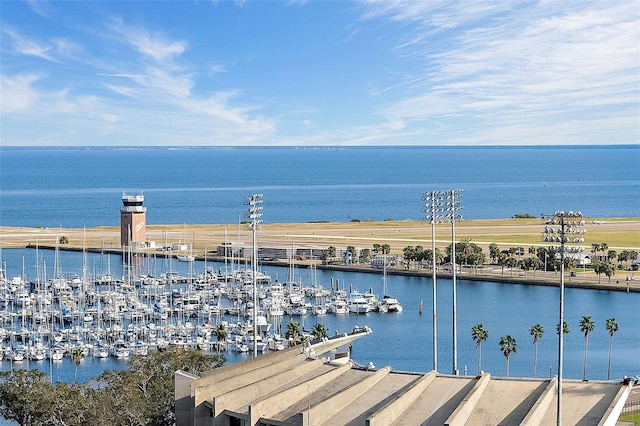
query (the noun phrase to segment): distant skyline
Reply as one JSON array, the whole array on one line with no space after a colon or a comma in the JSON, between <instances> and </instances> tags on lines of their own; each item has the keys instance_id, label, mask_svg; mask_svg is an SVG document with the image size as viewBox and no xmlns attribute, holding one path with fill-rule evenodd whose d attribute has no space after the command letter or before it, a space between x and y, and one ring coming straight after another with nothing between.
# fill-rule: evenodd
<instances>
[{"instance_id":1,"label":"distant skyline","mask_svg":"<svg viewBox=\"0 0 640 426\"><path fill-rule=\"evenodd\" d=\"M640 2L633 0L607 1L293 1L0 1L0 145L5 146L207 146L548 145L624 145L640 143Z\"/></svg>"}]
</instances>

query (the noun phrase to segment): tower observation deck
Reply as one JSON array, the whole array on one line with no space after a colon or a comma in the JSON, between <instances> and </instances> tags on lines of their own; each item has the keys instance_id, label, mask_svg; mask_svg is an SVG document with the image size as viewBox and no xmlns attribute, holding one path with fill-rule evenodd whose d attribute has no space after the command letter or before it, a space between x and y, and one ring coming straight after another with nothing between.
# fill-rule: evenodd
<instances>
[{"instance_id":1,"label":"tower observation deck","mask_svg":"<svg viewBox=\"0 0 640 426\"><path fill-rule=\"evenodd\" d=\"M137 246L145 243L146 239L146 207L143 206L144 196L141 194L132 195L123 193L122 198L123 207L120 212L121 236L121 246Z\"/></svg>"}]
</instances>

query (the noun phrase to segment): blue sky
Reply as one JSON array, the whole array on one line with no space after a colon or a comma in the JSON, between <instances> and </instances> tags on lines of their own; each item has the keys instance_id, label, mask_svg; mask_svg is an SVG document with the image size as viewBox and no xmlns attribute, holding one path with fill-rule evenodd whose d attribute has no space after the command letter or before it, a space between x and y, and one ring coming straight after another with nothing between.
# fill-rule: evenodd
<instances>
[{"instance_id":1,"label":"blue sky","mask_svg":"<svg viewBox=\"0 0 640 426\"><path fill-rule=\"evenodd\" d=\"M89 1L0 1L1 142L2 146L94 146L149 145L153 146L328 145L481 145L640 144L640 2L633 0L605 1L384 1Z\"/></svg>"}]
</instances>

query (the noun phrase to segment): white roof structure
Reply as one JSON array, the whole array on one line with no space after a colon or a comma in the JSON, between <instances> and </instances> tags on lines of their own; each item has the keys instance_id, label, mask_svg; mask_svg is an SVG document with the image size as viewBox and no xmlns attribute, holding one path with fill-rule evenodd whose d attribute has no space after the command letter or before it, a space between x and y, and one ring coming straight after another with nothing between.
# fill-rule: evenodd
<instances>
[{"instance_id":1,"label":"white roof structure","mask_svg":"<svg viewBox=\"0 0 640 426\"><path fill-rule=\"evenodd\" d=\"M341 349L372 331L366 328L317 342L312 345L292 347L284 351L265 354L249 360L211 370L198 377L180 371L176 372L176 417L178 426L225 425L419 425L428 423L438 425L556 425L556 379L534 379L496 378L486 373L477 377L445 375L434 372L420 373L392 371L390 367L357 366ZM562 424L615 425L633 383L600 382L563 380Z\"/></svg>"}]
</instances>

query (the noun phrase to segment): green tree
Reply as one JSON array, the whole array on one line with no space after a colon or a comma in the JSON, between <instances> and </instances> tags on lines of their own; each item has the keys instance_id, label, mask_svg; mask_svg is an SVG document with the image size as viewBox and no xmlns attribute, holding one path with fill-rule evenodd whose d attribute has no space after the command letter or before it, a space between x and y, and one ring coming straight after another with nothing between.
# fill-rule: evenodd
<instances>
[{"instance_id":1,"label":"green tree","mask_svg":"<svg viewBox=\"0 0 640 426\"><path fill-rule=\"evenodd\" d=\"M323 250L323 256L325 260L333 258L336 256L336 247L334 246L329 246L329 247Z\"/></svg>"},{"instance_id":2,"label":"green tree","mask_svg":"<svg viewBox=\"0 0 640 426\"><path fill-rule=\"evenodd\" d=\"M129 361L129 368L118 372L106 371L98 377L98 381L107 385L97 394L98 400L105 399L108 403L110 415L109 420L115 425L145 424L150 425L170 425L175 423L175 401L174 397L175 381L174 373L179 369L196 375L221 365L225 362L225 358L217 354L213 355L207 354L197 349L171 347L166 351L149 351L148 356L133 356Z\"/></svg>"},{"instance_id":3,"label":"green tree","mask_svg":"<svg viewBox=\"0 0 640 426\"><path fill-rule=\"evenodd\" d=\"M535 324L531 326L530 331L531 336L533 336L534 353L533 376L535 379L536 375L537 361L538 349L538 345L539 341L542 337L544 332L543 326L539 324Z\"/></svg>"},{"instance_id":4,"label":"green tree","mask_svg":"<svg viewBox=\"0 0 640 426\"><path fill-rule=\"evenodd\" d=\"M292 340L294 347L299 341L299 339L301 335L301 327L299 322L292 320L287 324L287 330L285 336L287 339Z\"/></svg>"},{"instance_id":5,"label":"green tree","mask_svg":"<svg viewBox=\"0 0 640 426\"><path fill-rule=\"evenodd\" d=\"M106 371L93 381L99 385L59 383L52 384L45 373L38 370L17 369L12 372L0 372L0 416L24 425L53 425L82 426L87 424L100 426L141 425L158 426L175 424L174 390L175 386L174 372L179 369L195 374L220 366L226 361L220 355L208 355L197 349L172 348L164 352L150 351L148 356L133 356L127 369L118 372Z\"/></svg>"},{"instance_id":6,"label":"green tree","mask_svg":"<svg viewBox=\"0 0 640 426\"><path fill-rule=\"evenodd\" d=\"M510 358L511 354L518 352L517 351L517 344L516 339L509 335L507 335L500 338L499 344L501 352L502 352L506 359L506 374L508 378L510 374L509 371Z\"/></svg>"},{"instance_id":7,"label":"green tree","mask_svg":"<svg viewBox=\"0 0 640 426\"><path fill-rule=\"evenodd\" d=\"M613 340L614 334L618 331L619 327L617 322L615 318L610 318L606 320L605 327L609 334L610 338L609 342L608 361L607 376L607 380L610 380L611 363L612 349Z\"/></svg>"},{"instance_id":8,"label":"green tree","mask_svg":"<svg viewBox=\"0 0 640 426\"><path fill-rule=\"evenodd\" d=\"M570 333L569 324L565 321L563 321L563 327L562 332L563 336ZM560 333L560 328L559 324L556 324L556 331L559 336Z\"/></svg>"},{"instance_id":9,"label":"green tree","mask_svg":"<svg viewBox=\"0 0 640 426\"><path fill-rule=\"evenodd\" d=\"M495 243L491 243L489 246L489 255L492 262L492 263L496 263L498 259L500 254L500 250L498 245Z\"/></svg>"},{"instance_id":10,"label":"green tree","mask_svg":"<svg viewBox=\"0 0 640 426\"><path fill-rule=\"evenodd\" d=\"M511 256L507 258L506 258L504 262L505 266L509 267L511 277L513 277L513 268L517 266L518 265L518 261L515 257Z\"/></svg>"},{"instance_id":11,"label":"green tree","mask_svg":"<svg viewBox=\"0 0 640 426\"><path fill-rule=\"evenodd\" d=\"M415 247L411 246L408 246L403 249L403 257L406 261L410 263L417 260L417 253Z\"/></svg>"},{"instance_id":12,"label":"green tree","mask_svg":"<svg viewBox=\"0 0 640 426\"><path fill-rule=\"evenodd\" d=\"M221 323L214 328L214 333L216 336L218 344L217 345L217 350L219 354L220 350L221 342L225 341L228 335L225 325Z\"/></svg>"},{"instance_id":13,"label":"green tree","mask_svg":"<svg viewBox=\"0 0 640 426\"><path fill-rule=\"evenodd\" d=\"M592 263L592 267L594 271L598 276L598 284L602 283L600 279L602 274L607 275L609 284L611 283L611 278L615 273L616 269L614 264L612 262L604 261L596 261Z\"/></svg>"},{"instance_id":14,"label":"green tree","mask_svg":"<svg viewBox=\"0 0 640 426\"><path fill-rule=\"evenodd\" d=\"M369 263L371 257L371 253L369 248L364 248L360 250L359 263Z\"/></svg>"},{"instance_id":15,"label":"green tree","mask_svg":"<svg viewBox=\"0 0 640 426\"><path fill-rule=\"evenodd\" d=\"M604 273L608 278L608 283L611 284L611 277L615 275L616 270L615 266L612 262L608 261L604 263Z\"/></svg>"},{"instance_id":16,"label":"green tree","mask_svg":"<svg viewBox=\"0 0 640 426\"><path fill-rule=\"evenodd\" d=\"M620 252L617 257L618 262L620 265L621 266L623 262L626 262L627 263L626 267L628 268L628 261L630 258L630 251L628 250L624 250Z\"/></svg>"},{"instance_id":17,"label":"green tree","mask_svg":"<svg viewBox=\"0 0 640 426\"><path fill-rule=\"evenodd\" d=\"M71 355L72 359L74 360L75 366L74 379L74 383L78 382L77 381L77 377L78 367L80 366L81 362L81 361L84 357L84 351L81 347L77 347L72 350Z\"/></svg>"},{"instance_id":18,"label":"green tree","mask_svg":"<svg viewBox=\"0 0 640 426\"><path fill-rule=\"evenodd\" d=\"M504 267L505 267L507 263L507 259L509 259L509 256L508 252L502 251L498 254L497 262L501 267L501 275L504 276Z\"/></svg>"},{"instance_id":19,"label":"green tree","mask_svg":"<svg viewBox=\"0 0 640 426\"><path fill-rule=\"evenodd\" d=\"M479 375L481 370L482 352L482 343L488 339L489 335L488 330L484 328L482 322L472 327L471 332L471 336L475 342L478 350L478 373Z\"/></svg>"},{"instance_id":20,"label":"green tree","mask_svg":"<svg viewBox=\"0 0 640 426\"><path fill-rule=\"evenodd\" d=\"M589 334L595 329L595 324L590 316L583 316L580 321L580 331L583 332L585 339L585 346L583 368L583 380L586 381L587 356L588 352L588 344Z\"/></svg>"},{"instance_id":21,"label":"green tree","mask_svg":"<svg viewBox=\"0 0 640 426\"><path fill-rule=\"evenodd\" d=\"M64 236L60 236L58 240L59 244L68 244L69 241L68 237Z\"/></svg>"},{"instance_id":22,"label":"green tree","mask_svg":"<svg viewBox=\"0 0 640 426\"><path fill-rule=\"evenodd\" d=\"M484 253L471 253L467 258L468 265L472 266L474 269L474 273L478 274L477 273L477 268L480 267L485 264L486 261L486 257Z\"/></svg>"},{"instance_id":23,"label":"green tree","mask_svg":"<svg viewBox=\"0 0 640 426\"><path fill-rule=\"evenodd\" d=\"M312 336L313 334L314 339L319 339L326 338L327 336L327 329L324 323L316 323L312 331Z\"/></svg>"},{"instance_id":24,"label":"green tree","mask_svg":"<svg viewBox=\"0 0 640 426\"><path fill-rule=\"evenodd\" d=\"M99 391L86 384L71 384L63 382L51 383L46 373L36 369L30 370L18 369L11 372L0 372L0 417L18 422L23 425L56 425L81 426L89 424L94 425L112 425L110 411L105 408L110 405L108 401L98 399Z\"/></svg>"}]
</instances>

